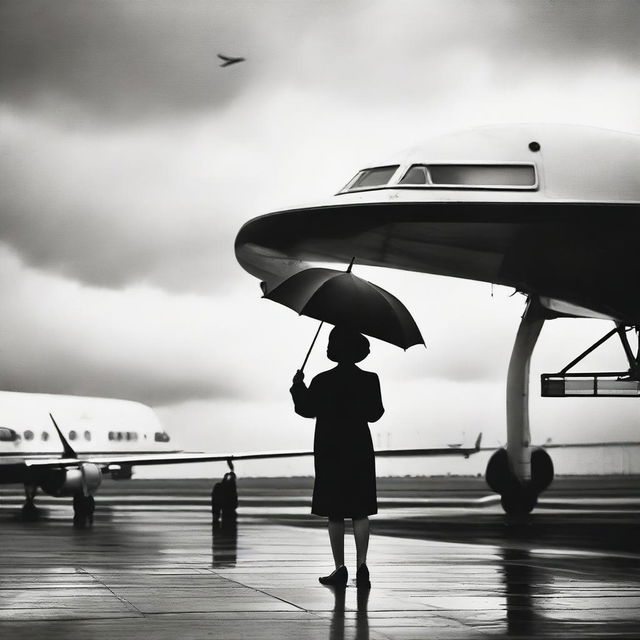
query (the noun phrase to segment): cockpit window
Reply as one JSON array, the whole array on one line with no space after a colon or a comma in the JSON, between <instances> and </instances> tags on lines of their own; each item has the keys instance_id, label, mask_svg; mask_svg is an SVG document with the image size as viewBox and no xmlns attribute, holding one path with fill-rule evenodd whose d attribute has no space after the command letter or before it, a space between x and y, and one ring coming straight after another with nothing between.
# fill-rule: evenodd
<instances>
[{"instance_id":1,"label":"cockpit window","mask_svg":"<svg viewBox=\"0 0 640 640\"><path fill-rule=\"evenodd\" d=\"M517 163L505 164L413 164L401 174L395 178L399 165L390 165L365 169L359 172L339 193L389 188L458 189L521 190L535 190L539 187L535 164Z\"/></svg>"},{"instance_id":2,"label":"cockpit window","mask_svg":"<svg viewBox=\"0 0 640 640\"><path fill-rule=\"evenodd\" d=\"M359 189L367 189L385 186L397 170L399 165L392 165L367 169L360 171L346 186L342 191L351 191Z\"/></svg>"},{"instance_id":3,"label":"cockpit window","mask_svg":"<svg viewBox=\"0 0 640 640\"><path fill-rule=\"evenodd\" d=\"M412 165L399 182L400 185L415 186L423 185L437 187L491 189L533 189L537 186L535 166L527 164L496 165L452 164L435 164L431 165Z\"/></svg>"},{"instance_id":4,"label":"cockpit window","mask_svg":"<svg viewBox=\"0 0 640 640\"><path fill-rule=\"evenodd\" d=\"M427 176L427 170L426 166L420 165L413 165L407 172L400 181L400 184L419 185L423 185L429 183Z\"/></svg>"}]
</instances>

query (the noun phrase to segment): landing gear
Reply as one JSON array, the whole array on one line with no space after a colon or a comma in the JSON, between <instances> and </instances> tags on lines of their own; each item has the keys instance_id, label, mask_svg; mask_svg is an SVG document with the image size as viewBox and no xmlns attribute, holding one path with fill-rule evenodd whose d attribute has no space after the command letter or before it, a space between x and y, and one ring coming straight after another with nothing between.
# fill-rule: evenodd
<instances>
[{"instance_id":1,"label":"landing gear","mask_svg":"<svg viewBox=\"0 0 640 640\"><path fill-rule=\"evenodd\" d=\"M507 381L507 448L496 452L489 461L486 473L486 480L492 490L500 494L503 508L509 514L529 513L535 506L539 494L549 486L553 479L553 463L545 449L531 449L528 412L529 372L531 355L545 320L558 317L576 317L570 308L563 309L553 301L530 296L518 330L510 360ZM616 327L583 352L559 372L554 374L541 374L541 392L543 397L640 397L640 325L630 326L617 322ZM579 373L570 370L601 345L615 335L619 336L629 367L628 371L587 372ZM635 354L626 335L633 330L638 336L638 348Z\"/></svg>"},{"instance_id":2,"label":"landing gear","mask_svg":"<svg viewBox=\"0 0 640 640\"><path fill-rule=\"evenodd\" d=\"M494 453L487 466L486 479L492 490L501 495L501 504L508 515L523 515L531 512L536 505L539 494L548 487L553 478L553 464L547 452L542 449L532 449L530 445L530 436L528 407L530 359L539 335L548 313L535 297L530 297L517 333L509 364L507 382L507 447Z\"/></svg>"},{"instance_id":3,"label":"landing gear","mask_svg":"<svg viewBox=\"0 0 640 640\"><path fill-rule=\"evenodd\" d=\"M489 460L486 473L486 480L492 490L501 495L501 504L506 514L516 516L529 514L536 505L538 497L552 482L554 474L553 464L549 455L544 449L536 448L531 451L530 463L531 477L528 481L521 482L510 469L507 449L501 449L495 452Z\"/></svg>"},{"instance_id":4,"label":"landing gear","mask_svg":"<svg viewBox=\"0 0 640 640\"><path fill-rule=\"evenodd\" d=\"M38 519L39 515L39 511L35 504L35 498L37 491L37 485L26 484L24 485L25 495L25 503L22 508L22 518L26 521L34 521Z\"/></svg>"},{"instance_id":5,"label":"landing gear","mask_svg":"<svg viewBox=\"0 0 640 640\"><path fill-rule=\"evenodd\" d=\"M73 499L73 506L74 512L73 525L77 528L84 528L88 525L93 525L93 516L95 509L95 501L92 495L85 495L82 493L75 493Z\"/></svg>"}]
</instances>

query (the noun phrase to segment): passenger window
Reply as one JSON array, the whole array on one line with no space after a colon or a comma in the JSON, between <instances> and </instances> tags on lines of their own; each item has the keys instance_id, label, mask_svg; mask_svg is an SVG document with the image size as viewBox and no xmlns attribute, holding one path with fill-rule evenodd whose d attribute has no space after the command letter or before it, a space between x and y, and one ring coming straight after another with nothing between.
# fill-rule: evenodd
<instances>
[{"instance_id":1,"label":"passenger window","mask_svg":"<svg viewBox=\"0 0 640 640\"><path fill-rule=\"evenodd\" d=\"M24 433L24 438L25 440L30 441L34 439L34 435L33 431L29 430L26 430Z\"/></svg>"},{"instance_id":2,"label":"passenger window","mask_svg":"<svg viewBox=\"0 0 640 640\"><path fill-rule=\"evenodd\" d=\"M49 433L45 431L44 430L41 434L41 440L46 442L49 438Z\"/></svg>"},{"instance_id":3,"label":"passenger window","mask_svg":"<svg viewBox=\"0 0 640 640\"><path fill-rule=\"evenodd\" d=\"M76 440L77 438L77 433L75 430L71 430L68 435L70 440Z\"/></svg>"},{"instance_id":4,"label":"passenger window","mask_svg":"<svg viewBox=\"0 0 640 640\"><path fill-rule=\"evenodd\" d=\"M91 439L91 432L87 430L84 433L84 438L86 441L90 441Z\"/></svg>"}]
</instances>

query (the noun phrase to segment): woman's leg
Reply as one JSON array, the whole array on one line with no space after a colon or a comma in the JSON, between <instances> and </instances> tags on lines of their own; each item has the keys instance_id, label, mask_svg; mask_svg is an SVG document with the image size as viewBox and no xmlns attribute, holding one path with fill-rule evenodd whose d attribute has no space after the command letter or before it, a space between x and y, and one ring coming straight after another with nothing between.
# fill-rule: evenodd
<instances>
[{"instance_id":1,"label":"woman's leg","mask_svg":"<svg viewBox=\"0 0 640 640\"><path fill-rule=\"evenodd\" d=\"M344 565L344 519L329 519L328 526L329 535L331 547L336 569Z\"/></svg>"},{"instance_id":2,"label":"woman's leg","mask_svg":"<svg viewBox=\"0 0 640 640\"><path fill-rule=\"evenodd\" d=\"M364 518L353 519L353 528L356 547L357 561L357 568L366 563L369 540L369 535L370 529L368 517L362 517Z\"/></svg>"}]
</instances>

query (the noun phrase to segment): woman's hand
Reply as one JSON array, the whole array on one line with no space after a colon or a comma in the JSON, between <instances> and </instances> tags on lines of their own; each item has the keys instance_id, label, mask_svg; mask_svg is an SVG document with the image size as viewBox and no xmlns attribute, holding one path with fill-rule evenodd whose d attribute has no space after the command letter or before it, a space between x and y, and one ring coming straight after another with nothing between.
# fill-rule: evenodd
<instances>
[{"instance_id":1,"label":"woman's hand","mask_svg":"<svg viewBox=\"0 0 640 640\"><path fill-rule=\"evenodd\" d=\"M297 370L297 371L292 380L293 384L298 384L303 383L304 379L304 374L301 370Z\"/></svg>"}]
</instances>

